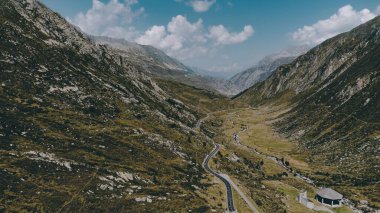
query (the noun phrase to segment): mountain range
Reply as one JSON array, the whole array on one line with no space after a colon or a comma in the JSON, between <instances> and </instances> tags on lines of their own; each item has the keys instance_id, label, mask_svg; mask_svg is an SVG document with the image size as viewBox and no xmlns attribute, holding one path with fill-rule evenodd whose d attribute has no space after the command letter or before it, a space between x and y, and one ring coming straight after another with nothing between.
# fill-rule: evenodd
<instances>
[{"instance_id":1,"label":"mountain range","mask_svg":"<svg viewBox=\"0 0 380 213\"><path fill-rule=\"evenodd\" d=\"M176 59L170 57L162 51L154 47L147 45L142 45L122 39L116 39L107 37L95 36L90 36L91 39L95 41L95 43L109 46L118 54L140 69L145 71L154 78L162 78L181 82L196 87L214 91L228 96L232 96L252 86L256 83L266 79L275 69L281 65L289 63L299 55L305 52L309 47L305 45L290 47L277 53L266 56L256 65L249 69L235 75L229 79L225 80L225 78L215 77L208 71L198 68L186 66Z\"/></svg>"},{"instance_id":2,"label":"mountain range","mask_svg":"<svg viewBox=\"0 0 380 213\"><path fill-rule=\"evenodd\" d=\"M301 179L312 180L319 186L347 187L345 196L359 203L366 198L375 209L379 205L380 149L380 16L352 30L329 39L314 48L303 46L288 49L266 57L253 67L227 80L202 75L158 49L119 39L86 35L58 14L36 0L1 0L0 6L0 212L105 212L110 211L149 212L224 212L226 208L224 190L213 175L206 173L202 164L218 142L221 148L210 161L210 167L217 168L217 173L228 172L243 190L263 212L281 212L293 204L301 186L313 191L316 187ZM295 166L289 169L289 162L246 146L262 141L242 141L238 134L245 132L256 135L244 122L239 125L232 119L249 119L249 113L261 107L266 109L255 116L277 112L275 120L253 121L246 122L260 130L273 131L288 139L305 160L305 164L322 166L328 171L303 171ZM290 177L294 169L304 176ZM358 190L364 197L355 197ZM273 150L284 148L280 145Z\"/></svg>"},{"instance_id":3,"label":"mountain range","mask_svg":"<svg viewBox=\"0 0 380 213\"><path fill-rule=\"evenodd\" d=\"M229 79L226 80L220 77L215 77L208 71L199 68L186 66L176 59L169 56L162 51L154 47L147 45L142 45L122 39L118 39L98 36L88 36L96 43L102 45L106 45L113 49L113 51L140 69L144 71L154 78L160 78L177 81L195 87L213 91L229 96L233 96L246 89L252 86L256 83L266 79L276 68L293 60L299 55L308 49L307 45L290 47L277 53L264 57L258 64L251 68L235 75Z\"/></svg>"},{"instance_id":4,"label":"mountain range","mask_svg":"<svg viewBox=\"0 0 380 213\"><path fill-rule=\"evenodd\" d=\"M201 74L186 66L177 60L169 56L162 51L148 45L141 45L133 42L129 42L123 39L116 39L105 37L90 36L90 38L94 40L95 43L109 46L115 52L126 60L145 72L153 78L158 78L176 81L192 86L231 96L237 94L239 91L228 82L223 79Z\"/></svg>"}]
</instances>

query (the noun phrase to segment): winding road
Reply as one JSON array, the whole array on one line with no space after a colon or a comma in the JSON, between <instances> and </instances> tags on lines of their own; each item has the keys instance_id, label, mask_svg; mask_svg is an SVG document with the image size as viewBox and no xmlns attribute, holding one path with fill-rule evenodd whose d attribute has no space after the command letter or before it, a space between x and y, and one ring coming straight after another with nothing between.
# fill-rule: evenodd
<instances>
[{"instance_id":1,"label":"winding road","mask_svg":"<svg viewBox=\"0 0 380 213\"><path fill-rule=\"evenodd\" d=\"M209 161L218 151L219 153L220 145L216 144L214 150L206 156L204 160L202 165L205 170L218 178L225 184L227 192L227 204L228 208L227 208L229 212L237 212L236 207L235 209L233 198L232 187L237 191L240 196L247 204L250 209L255 213L260 213L257 209L240 189L231 179L228 175L224 174L219 174L210 169L209 165ZM200 127L203 122L209 118L211 114L216 113L214 112L212 113L207 113L207 116L199 120L198 121L193 129L196 131L200 131ZM219 111L217 112L230 111L228 110L221 110L223 111Z\"/></svg>"},{"instance_id":2,"label":"winding road","mask_svg":"<svg viewBox=\"0 0 380 213\"><path fill-rule=\"evenodd\" d=\"M234 205L233 196L232 187L228 180L227 180L223 177L214 171L209 167L209 161L220 149L220 145L216 143L215 148L212 152L208 154L204 160L203 165L204 169L210 173L215 176L219 179L225 184L227 192L227 201L228 207L227 207L229 212L236 212L235 206Z\"/></svg>"}]
</instances>

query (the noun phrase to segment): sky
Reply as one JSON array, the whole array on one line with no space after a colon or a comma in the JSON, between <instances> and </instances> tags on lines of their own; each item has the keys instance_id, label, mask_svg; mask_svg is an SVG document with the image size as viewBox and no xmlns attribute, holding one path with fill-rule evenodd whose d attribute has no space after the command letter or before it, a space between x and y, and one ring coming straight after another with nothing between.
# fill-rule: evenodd
<instances>
[{"instance_id":1,"label":"sky","mask_svg":"<svg viewBox=\"0 0 380 213\"><path fill-rule=\"evenodd\" d=\"M305 45L314 46L340 33L348 31L380 14L380 0L264 0L107 0L39 0L88 34L120 38L146 45L151 45L162 50L169 55L178 59L188 66L193 66L219 74L226 73L233 74L252 66L265 56L292 46Z\"/></svg>"}]
</instances>

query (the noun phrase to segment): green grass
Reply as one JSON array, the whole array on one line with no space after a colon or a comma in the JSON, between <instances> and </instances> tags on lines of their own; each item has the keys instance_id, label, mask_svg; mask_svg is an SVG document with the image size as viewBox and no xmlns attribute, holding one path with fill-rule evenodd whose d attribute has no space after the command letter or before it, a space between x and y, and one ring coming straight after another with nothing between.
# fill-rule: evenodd
<instances>
[{"instance_id":1,"label":"green grass","mask_svg":"<svg viewBox=\"0 0 380 213\"><path fill-rule=\"evenodd\" d=\"M212 120L206 123L209 125L220 121L222 125L213 127L215 131L220 133L215 140L226 145L226 150L222 150L217 162L218 168L222 168L226 173L235 178L252 194L254 200L260 204L259 207L266 211L271 211L269 205L273 206L275 202L282 204L276 207L280 209L286 208L290 212L304 212L308 210L298 203L295 199L298 194L301 190L306 189L309 193L311 199L316 192L316 188L294 177L290 173L288 177L279 177L278 175L286 171L273 161L235 144L232 138L232 134L239 132L241 143L250 147L256 148L259 152L285 159L293 169L300 171L305 174L312 176L319 172L324 171L333 172L336 168L318 164L310 164L308 160L310 152L298 152L296 141L289 141L273 129L273 121L281 114L287 111L282 105L275 108L269 108L265 107L254 109L247 108L225 111L222 113L214 113ZM234 153L241 159L237 162L231 162L225 159L232 153ZM257 165L261 160L265 163L260 167L253 167L249 165ZM346 194L344 189L334 187L340 192ZM247 127L248 130L241 132L241 126ZM268 200L262 197L264 195L270 198L272 198ZM265 190L260 186L265 185ZM279 202L275 199L281 198Z\"/></svg>"}]
</instances>

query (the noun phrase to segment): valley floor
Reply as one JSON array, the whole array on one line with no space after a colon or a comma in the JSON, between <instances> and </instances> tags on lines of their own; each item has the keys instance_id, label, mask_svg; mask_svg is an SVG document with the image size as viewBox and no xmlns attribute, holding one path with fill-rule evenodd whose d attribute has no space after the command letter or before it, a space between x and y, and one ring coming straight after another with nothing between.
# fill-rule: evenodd
<instances>
[{"instance_id":1,"label":"valley floor","mask_svg":"<svg viewBox=\"0 0 380 213\"><path fill-rule=\"evenodd\" d=\"M288 109L281 107L261 107L255 109L251 108L227 110L214 113L201 126L202 129L213 132L218 132L218 135L214 137L214 141L223 144L220 151L210 163L210 167L222 173L228 174L231 178L244 192L259 209L262 212L294 212L316 212L309 209L299 203L296 198L301 190L307 190L309 199L317 206L320 206L314 198L317 188L313 182L306 177L312 177L315 171L330 171L335 168L327 167L321 164L312 164L308 162L308 153L297 151L295 142L286 139L277 133L272 127L273 123L280 114L284 113ZM235 190L234 199L238 212L250 212L249 207ZM339 208L335 208L330 210L325 208L325 212L353 212L347 205ZM225 197L225 192L220 196ZM225 186L220 183L221 188Z\"/></svg>"}]
</instances>

